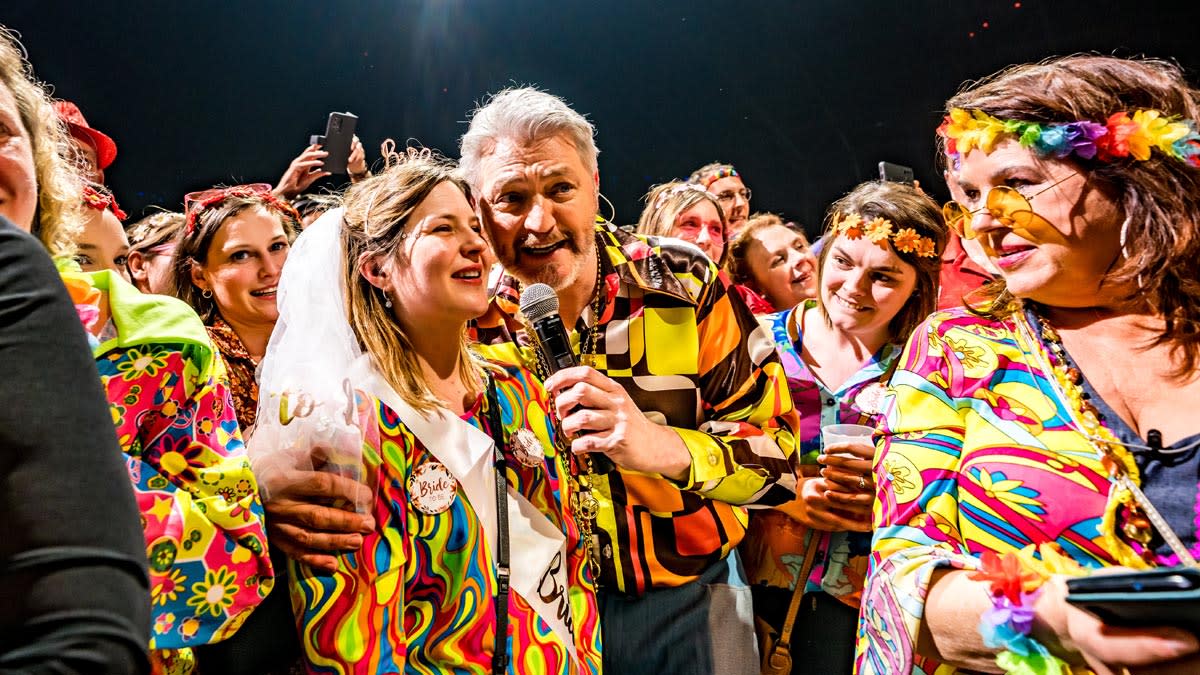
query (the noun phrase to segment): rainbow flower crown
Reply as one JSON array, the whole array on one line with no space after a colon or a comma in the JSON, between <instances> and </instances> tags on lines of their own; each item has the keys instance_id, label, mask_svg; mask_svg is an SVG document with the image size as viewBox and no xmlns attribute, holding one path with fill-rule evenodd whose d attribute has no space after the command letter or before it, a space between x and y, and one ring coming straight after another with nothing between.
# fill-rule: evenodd
<instances>
[{"instance_id":1,"label":"rainbow flower crown","mask_svg":"<svg viewBox=\"0 0 1200 675\"><path fill-rule=\"evenodd\" d=\"M920 235L912 228L896 228L890 220L880 217L867 221L857 214L844 214L839 212L834 214L831 227L832 231L853 240L865 237L882 248L886 248L888 241L899 252L912 253L920 257L934 257L938 255L935 242L931 238Z\"/></svg>"},{"instance_id":2,"label":"rainbow flower crown","mask_svg":"<svg viewBox=\"0 0 1200 675\"><path fill-rule=\"evenodd\" d=\"M936 132L946 139L946 154L956 161L976 147L988 154L1002 137L1015 135L1021 146L1032 149L1040 155L1064 158L1070 155L1107 162L1132 156L1135 160L1146 161L1154 149L1170 157L1200 168L1200 135L1193 120L1165 115L1155 110L1140 110L1114 113L1103 123L1084 121L1057 124L998 119L982 111L952 108Z\"/></svg>"}]
</instances>

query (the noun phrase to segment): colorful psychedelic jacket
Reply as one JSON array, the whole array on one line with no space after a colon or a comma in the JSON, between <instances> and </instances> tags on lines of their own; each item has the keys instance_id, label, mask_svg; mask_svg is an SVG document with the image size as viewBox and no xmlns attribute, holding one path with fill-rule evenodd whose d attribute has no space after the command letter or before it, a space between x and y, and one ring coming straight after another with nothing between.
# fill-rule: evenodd
<instances>
[{"instance_id":1,"label":"colorful psychedelic jacket","mask_svg":"<svg viewBox=\"0 0 1200 675\"><path fill-rule=\"evenodd\" d=\"M496 502L492 446L483 396L464 420L420 417L387 386L376 384L368 394L360 391L356 401L364 434L362 449L367 483L375 492L371 513L377 526L357 551L341 555L337 572L330 575L290 561L291 591L309 673L329 674L450 673L490 674L495 641L497 580L495 546ZM601 638L595 591L577 524L562 508L570 499L566 459L554 449L548 397L531 372L511 365L494 377L501 422L508 437L523 428L533 431L544 457L541 465L527 466L505 448L513 577L508 610L509 672L515 675L571 675L601 673ZM551 547L540 559L533 549L549 540L531 540L519 524L522 518L536 527L549 528ZM535 608L550 607L563 623L547 623ZM524 593L520 575L536 572L535 583ZM429 495L439 490L444 499L429 513ZM435 483L425 478L444 471L455 477ZM519 502L523 517L513 510ZM554 584L551 571L561 580Z\"/></svg>"},{"instance_id":2,"label":"colorful psychedelic jacket","mask_svg":"<svg viewBox=\"0 0 1200 675\"><path fill-rule=\"evenodd\" d=\"M809 539L814 534L820 538L814 563L804 592L824 591L850 606L857 607L865 579L871 537L869 533L810 530L788 515L789 505L776 509L751 513L749 530L741 547L750 583L789 589L794 588ZM800 356L803 335L800 331L801 309L815 311L816 303L811 300L796 308L759 318L772 330L785 371L790 392L800 418L799 452L802 465L815 465L822 449L821 428L833 424L860 424L875 427L879 414L866 412L860 407L860 395L882 394L891 365L899 356L901 347L896 344L887 344L869 358L858 371L835 391L830 391L811 372Z\"/></svg>"},{"instance_id":3,"label":"colorful psychedelic jacket","mask_svg":"<svg viewBox=\"0 0 1200 675\"><path fill-rule=\"evenodd\" d=\"M110 271L88 273L63 272L63 279L87 328L99 315L105 292L112 321L92 348L140 509L149 563L152 611L151 660L154 673L190 673L194 667L190 647L220 640L233 633L272 588L274 577L267 551L263 512L226 385L224 368L196 314L180 301L165 296L142 294Z\"/></svg>"},{"instance_id":4,"label":"colorful psychedelic jacket","mask_svg":"<svg viewBox=\"0 0 1200 675\"><path fill-rule=\"evenodd\" d=\"M1070 424L1069 404L1055 395L1045 347L1039 338L1026 339L1017 325L1028 320L1018 313L1001 320L979 317L962 308L933 314L912 333L893 378L875 463L877 485L872 552L860 619L856 673L948 675L960 670L914 653L931 576L937 568L977 569L983 552L1015 552L1032 545L1056 543L1067 556L1088 570L1129 559L1129 547L1116 536L1115 505L1109 501L1111 482L1096 448Z\"/></svg>"},{"instance_id":5,"label":"colorful psychedelic jacket","mask_svg":"<svg viewBox=\"0 0 1200 675\"><path fill-rule=\"evenodd\" d=\"M600 477L595 491L600 507L596 522L602 586L633 596L652 588L684 585L727 556L744 536L747 516L743 506L771 506L791 500L795 493L795 434L798 424L771 334L760 326L722 273L692 246L675 240L629 235L609 223L599 223L595 233L601 268L603 302L599 318L588 307L570 335L577 352L580 336L596 323L595 368L622 385L647 418L674 428L692 455L690 475L679 484L659 475L614 469ZM513 277L503 277L488 313L476 321L476 336L483 345L520 344L521 356L530 367L537 361L518 316L520 285Z\"/></svg>"}]
</instances>

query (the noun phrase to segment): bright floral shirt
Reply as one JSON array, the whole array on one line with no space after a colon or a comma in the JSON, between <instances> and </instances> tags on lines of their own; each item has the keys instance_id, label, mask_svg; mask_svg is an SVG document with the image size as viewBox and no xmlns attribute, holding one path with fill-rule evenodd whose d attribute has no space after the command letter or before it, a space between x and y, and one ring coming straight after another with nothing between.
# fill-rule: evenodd
<instances>
[{"instance_id":1,"label":"bright floral shirt","mask_svg":"<svg viewBox=\"0 0 1200 675\"><path fill-rule=\"evenodd\" d=\"M92 347L142 517L149 565L152 609L151 660L154 673L189 673L194 665L189 647L215 642L233 633L272 588L274 577L268 556L262 508L225 381L225 371L198 317L184 304L170 297L142 294L108 270L89 274L69 272L62 274L86 328L100 316L100 303L107 297L111 323Z\"/></svg>"},{"instance_id":2,"label":"bright floral shirt","mask_svg":"<svg viewBox=\"0 0 1200 675\"><path fill-rule=\"evenodd\" d=\"M341 556L338 570L331 575L291 562L291 590L309 672L326 674L443 673L490 674L495 641L497 577L493 554L478 512L460 482L427 479L445 469L389 405L370 396L363 419L375 418L376 433L367 433L362 447L367 483L373 487L375 531L365 536L361 549ZM549 583L539 584L538 593L550 596L561 614L571 616L575 654L514 588L510 591L508 616L509 672L518 675L600 673L600 631L595 593L576 522L563 509L570 496L566 459L553 449L548 397L530 372L514 366L495 378L502 423L509 436L524 428L537 435L544 462L528 467L506 450L507 484L565 536L566 593ZM466 422L487 432L487 414L482 398ZM462 452L457 446L439 452Z\"/></svg>"},{"instance_id":3,"label":"bright floral shirt","mask_svg":"<svg viewBox=\"0 0 1200 675\"><path fill-rule=\"evenodd\" d=\"M848 605L857 607L865 578L871 537L869 533L835 532L810 530L788 515L786 506L783 510L757 511L752 514L746 539L741 546L750 582L788 589L793 589L811 536L819 537L815 560L804 592L825 591ZM822 449L821 428L831 424L858 424L876 426L879 410L864 411L863 407L881 404L889 366L899 357L900 345L887 344L864 363L861 368L835 391L828 389L811 371L801 358L803 334L800 328L803 311L816 311L816 302L811 300L796 308L760 318L773 334L794 404L800 416L799 447L802 465L815 465Z\"/></svg>"},{"instance_id":4,"label":"bright floral shirt","mask_svg":"<svg viewBox=\"0 0 1200 675\"><path fill-rule=\"evenodd\" d=\"M1015 552L1032 545L1055 543L1083 568L1098 568L1129 559L1131 551L1115 534L1122 523L1115 503L1109 504L1110 480L1095 447L1070 424L1069 404L1055 395L1045 347L1034 329L1018 329L1018 321L1030 325L1020 313L1001 320L977 317L963 308L934 314L912 334L891 381L892 397L883 420L875 466L878 488L871 565L863 600L856 667L858 673L947 675L960 670L914 653L931 575L937 568L977 569L983 552Z\"/></svg>"},{"instance_id":5,"label":"bright floral shirt","mask_svg":"<svg viewBox=\"0 0 1200 675\"><path fill-rule=\"evenodd\" d=\"M678 433L692 458L689 475L682 481L621 469L598 473L594 494L599 504L595 533L602 586L629 595L689 583L729 555L745 535L748 507L762 508L794 499L796 464L794 430L798 423L772 341L713 262L679 240L631 235L607 223L598 223L595 234L602 279L600 317L587 308L570 334L577 351L581 335L595 331L589 355L595 368L621 385L644 415ZM518 344L527 365L537 360L518 316L520 282L506 275L500 281L489 312L476 321L476 333L486 355L495 346Z\"/></svg>"}]
</instances>

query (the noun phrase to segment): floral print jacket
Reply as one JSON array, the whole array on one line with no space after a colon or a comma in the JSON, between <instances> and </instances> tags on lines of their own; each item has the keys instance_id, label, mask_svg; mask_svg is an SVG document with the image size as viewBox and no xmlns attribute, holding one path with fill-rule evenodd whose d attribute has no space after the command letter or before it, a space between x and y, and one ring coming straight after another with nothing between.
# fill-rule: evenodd
<instances>
[{"instance_id":1,"label":"floral print jacket","mask_svg":"<svg viewBox=\"0 0 1200 675\"><path fill-rule=\"evenodd\" d=\"M110 319L93 343L93 354L110 403L113 420L139 506L149 562L153 628L150 638L154 673L187 673L194 670L190 647L220 640L235 632L273 586L274 578L266 546L263 512L228 392L225 370L197 316L184 303L163 296L142 294L111 272L62 274L86 328L90 328L102 316L105 302Z\"/></svg>"}]
</instances>

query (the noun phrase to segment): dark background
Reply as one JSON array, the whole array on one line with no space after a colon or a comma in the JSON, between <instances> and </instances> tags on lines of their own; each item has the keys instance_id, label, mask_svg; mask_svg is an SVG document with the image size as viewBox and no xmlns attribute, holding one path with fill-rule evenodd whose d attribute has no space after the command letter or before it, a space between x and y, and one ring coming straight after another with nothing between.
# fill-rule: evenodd
<instances>
[{"instance_id":1,"label":"dark background","mask_svg":"<svg viewBox=\"0 0 1200 675\"><path fill-rule=\"evenodd\" d=\"M636 222L645 189L716 159L735 164L754 191L752 210L774 210L816 229L826 204L862 180L873 178L879 159L911 165L922 183L939 200L946 193L934 164L933 132L943 103L962 83L1012 64L1080 51L1174 58L1200 84L1200 2L991 0L736 2L576 0L502 2L498 0L343 0L276 2L77 2L3 0L0 22L20 32L39 77L55 86L57 96L78 102L91 124L115 138L120 153L107 179L134 218L150 203L177 209L183 193L221 183L275 181L333 109L356 112L369 160L376 160L382 138L412 139L454 157L471 108L486 94L513 83L537 85L563 97L597 125L602 190L615 205L617 223Z\"/></svg>"}]
</instances>

